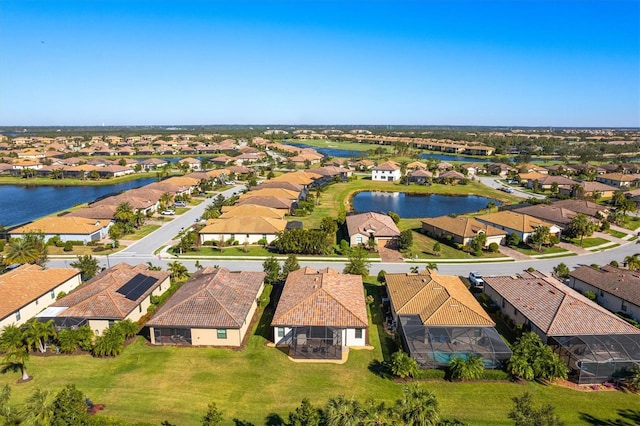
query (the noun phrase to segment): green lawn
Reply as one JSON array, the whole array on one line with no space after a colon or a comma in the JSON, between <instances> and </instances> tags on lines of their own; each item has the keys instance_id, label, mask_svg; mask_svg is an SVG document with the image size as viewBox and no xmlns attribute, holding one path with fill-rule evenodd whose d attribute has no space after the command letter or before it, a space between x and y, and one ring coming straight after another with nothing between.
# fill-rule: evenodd
<instances>
[{"instance_id":1,"label":"green lawn","mask_svg":"<svg viewBox=\"0 0 640 426\"><path fill-rule=\"evenodd\" d=\"M628 216L623 223L619 224L622 227L626 229L633 230L640 228L640 218L638 217Z\"/></svg>"},{"instance_id":2,"label":"green lawn","mask_svg":"<svg viewBox=\"0 0 640 426\"><path fill-rule=\"evenodd\" d=\"M248 246L246 253L243 245L226 247L221 250L211 246L202 246L199 251L190 251L184 254L186 255L209 256L270 256L275 254L260 246Z\"/></svg>"},{"instance_id":3,"label":"green lawn","mask_svg":"<svg viewBox=\"0 0 640 426\"><path fill-rule=\"evenodd\" d=\"M127 234L120 239L127 240L138 240L143 238L154 231L160 228L162 225L152 224L144 225L138 229L132 234Z\"/></svg>"},{"instance_id":4,"label":"green lawn","mask_svg":"<svg viewBox=\"0 0 640 426\"><path fill-rule=\"evenodd\" d=\"M579 247L585 248L589 248L605 244L610 243L610 241L606 239L598 237L592 237L590 238L584 238L582 241L582 245L579 238L568 239L568 243L569 242Z\"/></svg>"},{"instance_id":5,"label":"green lawn","mask_svg":"<svg viewBox=\"0 0 640 426\"><path fill-rule=\"evenodd\" d=\"M624 237L629 234L623 232L611 229L609 229L604 232L616 238L624 238Z\"/></svg>"},{"instance_id":6,"label":"green lawn","mask_svg":"<svg viewBox=\"0 0 640 426\"><path fill-rule=\"evenodd\" d=\"M543 247L541 252L525 244L521 243L521 244L514 248L523 254L531 256L547 254L564 253L568 251L560 247Z\"/></svg>"},{"instance_id":7,"label":"green lawn","mask_svg":"<svg viewBox=\"0 0 640 426\"><path fill-rule=\"evenodd\" d=\"M267 313L258 324L243 350L149 346L141 336L117 358L99 359L86 355L45 357L33 356L28 360L28 370L35 380L16 386L18 373L0 374L0 385L12 384L12 404L22 403L36 388L51 388L56 390L72 382L94 402L107 405L102 415L158 424L165 419L182 426L199 424L208 403L213 402L223 411L226 425L234 424L232 418L258 425L266 423L268 417L279 416L284 419L307 396L314 405L323 405L329 398L342 394L362 400L370 398L391 403L401 396L403 384L382 377L369 368L394 349L381 349L381 338L387 348L393 345L392 339L377 325L382 321L374 282L368 282L365 290L377 298L372 308L369 338L374 350L352 350L345 365L292 363L281 350L265 346L271 316ZM461 420L471 425L508 425L513 423L507 418L511 398L529 391L539 403L553 404L565 424L590 424L586 419L612 423L620 413L638 406L639 396L617 392L582 392L534 383L519 384L508 382L453 383L437 380L420 384L436 394L444 418Z\"/></svg>"}]
</instances>

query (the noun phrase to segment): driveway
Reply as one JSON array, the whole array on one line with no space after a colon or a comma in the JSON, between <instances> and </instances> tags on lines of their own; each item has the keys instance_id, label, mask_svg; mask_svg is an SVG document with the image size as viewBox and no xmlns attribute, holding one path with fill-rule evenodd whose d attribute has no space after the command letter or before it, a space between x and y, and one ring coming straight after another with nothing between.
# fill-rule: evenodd
<instances>
[{"instance_id":1,"label":"driveway","mask_svg":"<svg viewBox=\"0 0 640 426\"><path fill-rule=\"evenodd\" d=\"M404 259L401 253L397 249L390 247L386 246L391 243L387 241L378 241L377 246L380 257L382 262L389 263L403 263Z\"/></svg>"}]
</instances>

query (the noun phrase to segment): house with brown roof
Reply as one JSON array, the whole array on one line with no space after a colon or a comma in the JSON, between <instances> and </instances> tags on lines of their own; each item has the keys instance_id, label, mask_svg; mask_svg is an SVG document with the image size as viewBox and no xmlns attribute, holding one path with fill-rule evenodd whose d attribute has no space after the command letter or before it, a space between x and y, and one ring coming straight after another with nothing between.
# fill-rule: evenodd
<instances>
[{"instance_id":1,"label":"house with brown roof","mask_svg":"<svg viewBox=\"0 0 640 426\"><path fill-rule=\"evenodd\" d=\"M569 379L581 384L594 383L601 383L626 370L640 363L640 329L636 328L568 286L545 274L537 271L523 273L513 276L484 276L484 291L502 311L508 317L517 325L521 325L539 335L543 342L549 345L569 366Z\"/></svg>"},{"instance_id":2,"label":"house with brown roof","mask_svg":"<svg viewBox=\"0 0 640 426\"><path fill-rule=\"evenodd\" d=\"M25 264L10 271L0 275L0 316L0 330L5 326L13 324L19 326L23 324L54 302L60 293L67 293L81 284L80 270L75 269L49 268L45 269L39 265Z\"/></svg>"},{"instance_id":3,"label":"house with brown roof","mask_svg":"<svg viewBox=\"0 0 640 426\"><path fill-rule=\"evenodd\" d=\"M542 226L549 228L549 234L560 238L561 230L558 226L531 216L511 211L501 211L496 213L492 213L476 217L476 220L507 232L509 234L514 233L518 235L522 241L527 241L530 235L534 232L537 227Z\"/></svg>"},{"instance_id":4,"label":"house with brown roof","mask_svg":"<svg viewBox=\"0 0 640 426\"><path fill-rule=\"evenodd\" d=\"M235 205L254 205L263 206L275 209L281 212L286 215L292 214L295 209L298 205L297 202L290 199L276 197L262 196L254 196L242 199L241 199L236 202ZM223 211L225 211L225 207L223 207Z\"/></svg>"},{"instance_id":5,"label":"house with brown roof","mask_svg":"<svg viewBox=\"0 0 640 426\"><path fill-rule=\"evenodd\" d=\"M367 212L365 213L351 215L346 217L346 225L349 238L350 246L353 247L363 244L367 244L371 238L377 243L384 242L394 247L400 235L400 231L390 216L374 212Z\"/></svg>"},{"instance_id":6,"label":"house with brown roof","mask_svg":"<svg viewBox=\"0 0 640 426\"><path fill-rule=\"evenodd\" d=\"M69 241L83 241L85 244L91 241L97 241L108 236L108 230L113 222L79 217L63 216L49 216L37 220L9 231L11 238L22 238L26 234L32 232L40 232L44 234L45 240L57 236L64 242Z\"/></svg>"},{"instance_id":7,"label":"house with brown roof","mask_svg":"<svg viewBox=\"0 0 640 426\"><path fill-rule=\"evenodd\" d=\"M343 351L349 347L362 347L368 344L368 321L362 276L343 274L331 268L317 270L307 267L289 273L283 289L272 322L275 344L289 346L289 354L292 358L327 359L342 359Z\"/></svg>"},{"instance_id":8,"label":"house with brown roof","mask_svg":"<svg viewBox=\"0 0 640 426\"><path fill-rule=\"evenodd\" d=\"M234 216L227 218L209 219L206 224L199 232L200 243L204 244L209 241L216 242L221 240L226 241L232 240L240 243L257 244L264 242L269 244L276 239L278 233L285 230L288 222L286 220L267 217L251 216Z\"/></svg>"},{"instance_id":9,"label":"house with brown roof","mask_svg":"<svg viewBox=\"0 0 640 426\"><path fill-rule=\"evenodd\" d=\"M442 368L447 366L452 358L474 354L482 357L486 368L497 368L512 355L494 328L495 324L462 282L458 276L441 275L432 270L426 270L420 273L386 273L385 278L389 298L391 327L396 329L401 338L405 350L424 368Z\"/></svg>"},{"instance_id":10,"label":"house with brown roof","mask_svg":"<svg viewBox=\"0 0 640 426\"><path fill-rule=\"evenodd\" d=\"M421 169L417 169L410 172L408 178L410 183L421 184L425 184L430 183L433 177L433 173L427 170Z\"/></svg>"},{"instance_id":11,"label":"house with brown roof","mask_svg":"<svg viewBox=\"0 0 640 426\"><path fill-rule=\"evenodd\" d=\"M275 209L268 207L256 205L245 204L243 205L223 206L222 213L218 218L221 219L227 219L235 217L264 217L276 219L284 219L284 213L280 210Z\"/></svg>"},{"instance_id":12,"label":"house with brown roof","mask_svg":"<svg viewBox=\"0 0 640 426\"><path fill-rule=\"evenodd\" d=\"M469 244L471 240L483 233L486 237L486 245L493 243L501 244L506 237L507 232L479 221L472 217L456 216L458 217L444 216L429 218L422 220L422 230L431 236L440 239L446 239L458 244L465 245Z\"/></svg>"},{"instance_id":13,"label":"house with brown roof","mask_svg":"<svg viewBox=\"0 0 640 426\"><path fill-rule=\"evenodd\" d=\"M618 173L607 173L600 175L596 176L596 181L608 185L620 188L621 187L627 187L635 186L637 181L639 180L639 176L634 174Z\"/></svg>"},{"instance_id":14,"label":"house with brown roof","mask_svg":"<svg viewBox=\"0 0 640 426\"><path fill-rule=\"evenodd\" d=\"M534 205L531 205L514 209L511 211L531 216L556 225L563 230L566 230L573 219L578 213L566 208L543 204L538 204Z\"/></svg>"},{"instance_id":15,"label":"house with brown roof","mask_svg":"<svg viewBox=\"0 0 640 426\"><path fill-rule=\"evenodd\" d=\"M121 263L115 266L103 271L56 302L37 316L43 321L53 320L57 328L68 328L88 324L97 336L115 322L127 319L136 322L147 313L147 309L151 304L151 296L159 296L170 287L170 273L166 271L151 271L145 263L132 266L125 263Z\"/></svg>"},{"instance_id":16,"label":"house with brown roof","mask_svg":"<svg viewBox=\"0 0 640 426\"><path fill-rule=\"evenodd\" d=\"M591 266L581 266L570 272L567 284L571 287L583 294L587 291L595 292L597 303L614 313L628 316L640 322L640 271L618 268L607 264L598 268Z\"/></svg>"},{"instance_id":17,"label":"house with brown roof","mask_svg":"<svg viewBox=\"0 0 640 426\"><path fill-rule=\"evenodd\" d=\"M156 345L165 344L179 344L197 346L214 346L239 347L244 340L257 307L257 302L264 288L265 272L250 272L246 271L232 272L225 268L207 267L196 272L181 286L153 316L148 322L151 343Z\"/></svg>"},{"instance_id":18,"label":"house with brown roof","mask_svg":"<svg viewBox=\"0 0 640 426\"><path fill-rule=\"evenodd\" d=\"M562 194L577 198L592 197L598 192L600 198L607 198L612 197L615 192L619 188L596 181L581 181L570 186L562 185L559 188L559 193Z\"/></svg>"},{"instance_id":19,"label":"house with brown roof","mask_svg":"<svg viewBox=\"0 0 640 426\"><path fill-rule=\"evenodd\" d=\"M401 168L395 162L391 161L387 161L373 168L371 177L373 181L396 181L400 180L401 176Z\"/></svg>"},{"instance_id":20,"label":"house with brown roof","mask_svg":"<svg viewBox=\"0 0 640 426\"><path fill-rule=\"evenodd\" d=\"M558 185L558 189L562 185L566 186L570 186L576 184L577 182L569 178L563 176L545 175L541 177L531 180L526 183L527 188L532 188L536 185L536 181L540 189L545 190L551 190L554 186L554 184Z\"/></svg>"},{"instance_id":21,"label":"house with brown roof","mask_svg":"<svg viewBox=\"0 0 640 426\"><path fill-rule=\"evenodd\" d=\"M557 207L569 209L577 213L581 213L598 221L606 219L609 215L609 209L605 206L600 205L591 201L585 200L579 200L568 199L555 201L551 204Z\"/></svg>"}]
</instances>

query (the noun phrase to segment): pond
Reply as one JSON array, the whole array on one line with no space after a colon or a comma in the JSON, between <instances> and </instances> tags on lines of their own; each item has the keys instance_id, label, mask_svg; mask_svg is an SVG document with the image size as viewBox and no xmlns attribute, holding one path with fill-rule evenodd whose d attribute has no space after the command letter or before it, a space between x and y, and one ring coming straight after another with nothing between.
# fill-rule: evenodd
<instances>
[{"instance_id":1,"label":"pond","mask_svg":"<svg viewBox=\"0 0 640 426\"><path fill-rule=\"evenodd\" d=\"M143 178L115 184L98 186L37 186L15 185L0 185L0 197L2 201L0 209L0 224L7 227L24 223L64 210L79 204L90 202L110 194L115 194L155 182L156 178Z\"/></svg>"},{"instance_id":2,"label":"pond","mask_svg":"<svg viewBox=\"0 0 640 426\"><path fill-rule=\"evenodd\" d=\"M501 205L500 201L486 197L471 195L456 196L452 195L428 194L414 194L394 192L366 191L356 194L352 201L353 209L358 213L371 211L385 213L392 211L396 213L402 218L412 218L435 217L453 214L461 214L475 212L485 208L490 201L497 205Z\"/></svg>"}]
</instances>

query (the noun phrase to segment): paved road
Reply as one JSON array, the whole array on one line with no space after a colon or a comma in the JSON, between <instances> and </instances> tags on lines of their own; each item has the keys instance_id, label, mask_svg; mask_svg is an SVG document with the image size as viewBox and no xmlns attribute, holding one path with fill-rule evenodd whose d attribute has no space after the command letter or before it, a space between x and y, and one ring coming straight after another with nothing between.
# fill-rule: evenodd
<instances>
[{"instance_id":1,"label":"paved road","mask_svg":"<svg viewBox=\"0 0 640 426\"><path fill-rule=\"evenodd\" d=\"M503 188L501 187L507 186L499 180L504 180L498 177L492 176L476 176L477 179L482 183L493 188L498 189ZM513 190L512 195L528 199L529 198L534 198L543 199L547 197L545 195L537 194L526 192L521 190L516 187L508 186Z\"/></svg>"},{"instance_id":2,"label":"paved road","mask_svg":"<svg viewBox=\"0 0 640 426\"><path fill-rule=\"evenodd\" d=\"M549 273L561 262L571 268L581 265L597 264L602 265L615 260L621 263L626 256L640 253L640 246L630 241L618 247L601 252L591 253L583 255L550 259L532 259L510 262L484 262L470 261L466 263L437 263L440 273L466 276L471 269L486 275L505 275L518 273L530 267ZM184 228L191 226L213 200L209 198L199 205L192 208L157 230L118 253L108 256L96 256L104 267L122 262L133 264L151 262L166 269L167 263L177 259L166 257L161 258L153 254L159 247L166 246ZM219 265L234 270L262 271L262 260L223 259L207 260L199 259L200 263L205 266ZM418 266L422 269L425 263L384 263L376 262L371 264L370 272L375 275L381 270L388 272L408 272L412 266ZM316 268L330 267L341 271L344 267L344 262L336 261L311 261L299 260L300 265ZM51 267L67 267L70 259L54 258L47 263ZM238 185L221 193L227 198L244 189L244 185ZM191 271L195 270L195 259L185 259L179 259ZM480 178L484 183L503 185L495 182L496 178ZM532 194L524 194L528 197Z\"/></svg>"}]
</instances>

